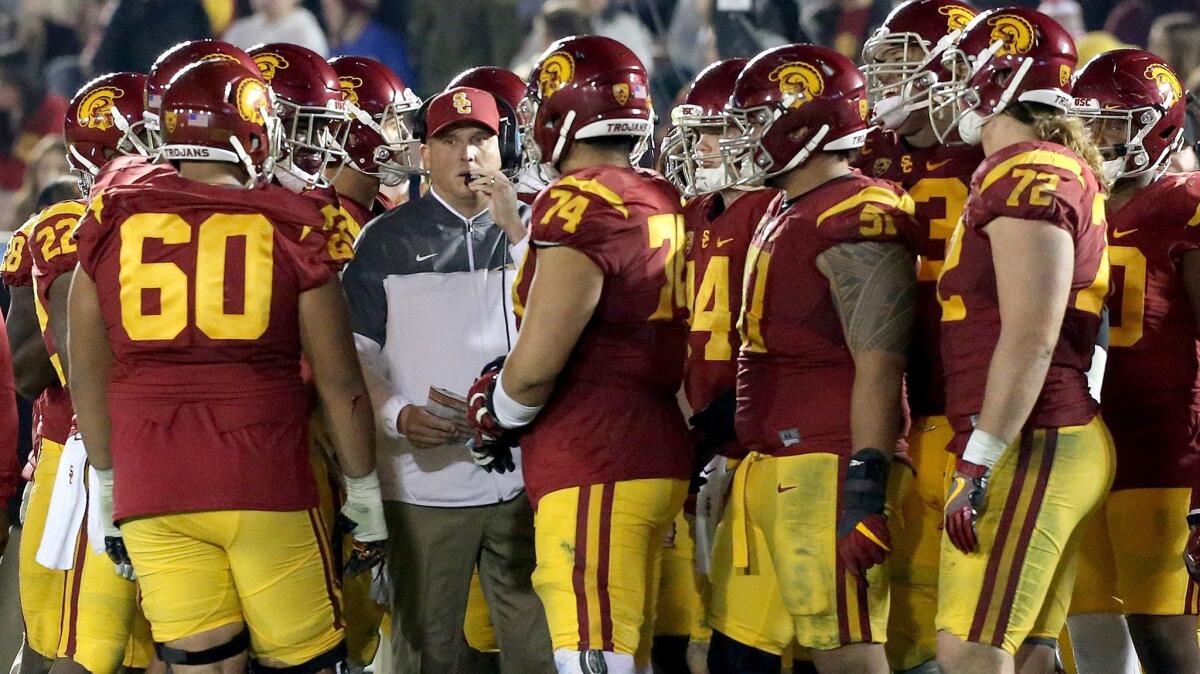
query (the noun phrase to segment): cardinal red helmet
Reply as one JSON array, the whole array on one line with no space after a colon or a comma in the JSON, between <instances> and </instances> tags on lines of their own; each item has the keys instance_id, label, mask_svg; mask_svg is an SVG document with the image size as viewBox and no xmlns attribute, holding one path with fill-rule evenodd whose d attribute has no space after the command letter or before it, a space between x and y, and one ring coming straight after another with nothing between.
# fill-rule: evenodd
<instances>
[{"instance_id":1,"label":"cardinal red helmet","mask_svg":"<svg viewBox=\"0 0 1200 674\"><path fill-rule=\"evenodd\" d=\"M253 73L257 73L258 69L252 58L243 50L223 41L206 39L181 42L160 55L150 69L145 86L144 113L147 128L150 129L152 142L158 145L159 115L163 91L172 78L189 65L208 60L225 60L239 63Z\"/></svg>"},{"instance_id":2,"label":"cardinal red helmet","mask_svg":"<svg viewBox=\"0 0 1200 674\"><path fill-rule=\"evenodd\" d=\"M339 56L329 61L340 81L346 105L354 119L350 125L345 147L349 166L363 173L379 177L385 185L394 186L404 181L419 163L414 151L419 142L413 137L405 116L421 107L421 101L388 66L371 58L356 56Z\"/></svg>"},{"instance_id":3,"label":"cardinal red helmet","mask_svg":"<svg viewBox=\"0 0 1200 674\"><path fill-rule=\"evenodd\" d=\"M719 148L714 146L708 153L700 148L702 134L719 137L724 135L728 125L723 111L733 92L736 79L750 59L736 58L717 62L704 69L691 84L681 104L672 109L671 117L672 125L662 144L662 155L665 161L665 176L688 196L720 190L730 186L735 180L722 160Z\"/></svg>"},{"instance_id":4,"label":"cardinal red helmet","mask_svg":"<svg viewBox=\"0 0 1200 674\"><path fill-rule=\"evenodd\" d=\"M800 166L813 152L848 150L861 147L868 131L867 120L868 107L863 76L850 60L832 49L808 44L790 44L767 50L749 62L738 77L726 113L742 134L724 139L720 143L723 159L738 176L738 184L760 185L764 180Z\"/></svg>"},{"instance_id":5,"label":"cardinal red helmet","mask_svg":"<svg viewBox=\"0 0 1200 674\"><path fill-rule=\"evenodd\" d=\"M346 158L345 145L349 131L351 115L345 103L338 73L317 53L299 45L284 43L270 43L252 47L249 51L263 78L273 91L278 114L284 129L284 147L276 168L284 174L279 176L284 183L299 182L287 185L298 190L310 187L327 187L330 181L323 175L325 167L341 164Z\"/></svg>"},{"instance_id":6,"label":"cardinal red helmet","mask_svg":"<svg viewBox=\"0 0 1200 674\"><path fill-rule=\"evenodd\" d=\"M1076 76L1072 91L1075 98L1073 113L1091 122L1094 129L1093 136L1099 141L1106 136L1105 129L1111 124L1119 125L1121 139L1118 144L1101 148L1105 156L1104 171L1110 181L1154 172L1158 176L1167 169L1171 156L1182 147L1187 103L1186 93L1174 71L1164 60L1152 53L1136 49L1119 49L1097 55L1081 68Z\"/></svg>"},{"instance_id":7,"label":"cardinal red helmet","mask_svg":"<svg viewBox=\"0 0 1200 674\"><path fill-rule=\"evenodd\" d=\"M1006 109L1011 103L1028 102L1041 104L1068 111L1072 103L1070 88L1072 74L1077 63L1077 52L1071 36L1053 19L1032 9L1013 7L987 11L977 16L963 31L957 44L943 52L942 62L950 77L931 86L929 113L935 131L942 142L946 142L955 128L966 143L978 144L983 123Z\"/></svg>"},{"instance_id":8,"label":"cardinal red helmet","mask_svg":"<svg viewBox=\"0 0 1200 674\"><path fill-rule=\"evenodd\" d=\"M619 42L602 36L589 35L563 38L551 45L539 60L532 71L520 114L532 127L522 137L526 161L553 171L576 140L620 136L636 138L638 143L630 158L636 161L645 150L653 130L653 115L647 71L634 53Z\"/></svg>"},{"instance_id":9,"label":"cardinal red helmet","mask_svg":"<svg viewBox=\"0 0 1200 674\"><path fill-rule=\"evenodd\" d=\"M268 175L279 150L279 124L274 108L271 91L259 76L245 69L241 64L222 60L209 60L191 65L174 77L163 92L161 108L162 158L180 161L214 161L236 163L246 169L252 185Z\"/></svg>"},{"instance_id":10,"label":"cardinal red helmet","mask_svg":"<svg viewBox=\"0 0 1200 674\"><path fill-rule=\"evenodd\" d=\"M891 128L898 128L910 113L927 108L929 84L944 78L945 73L940 64L940 54L955 41L961 32L978 13L971 5L961 0L908 0L891 11L883 23L865 42L862 53L863 71L867 81L868 98L872 107L872 122Z\"/></svg>"},{"instance_id":11,"label":"cardinal red helmet","mask_svg":"<svg viewBox=\"0 0 1200 674\"><path fill-rule=\"evenodd\" d=\"M140 154L148 157L150 153L144 133L143 96L147 76L138 73L122 72L99 76L83 86L70 101L64 121L64 131L69 165L80 177L81 188L87 193L92 180L107 161L118 155Z\"/></svg>"},{"instance_id":12,"label":"cardinal red helmet","mask_svg":"<svg viewBox=\"0 0 1200 674\"><path fill-rule=\"evenodd\" d=\"M466 70L458 75L446 86L446 90L458 87L471 87L486 91L502 99L515 110L520 107L521 102L525 96L527 87L526 82L513 72L505 69L493 66L481 66Z\"/></svg>"}]
</instances>

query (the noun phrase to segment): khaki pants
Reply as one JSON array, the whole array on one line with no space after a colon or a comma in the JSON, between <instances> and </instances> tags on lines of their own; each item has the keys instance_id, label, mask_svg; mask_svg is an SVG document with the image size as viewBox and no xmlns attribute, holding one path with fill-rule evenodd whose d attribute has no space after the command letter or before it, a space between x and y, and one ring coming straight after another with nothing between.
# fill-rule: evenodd
<instances>
[{"instance_id":1,"label":"khaki pants","mask_svg":"<svg viewBox=\"0 0 1200 674\"><path fill-rule=\"evenodd\" d=\"M510 501L490 506L454 508L427 507L388 501L384 505L392 547L387 561L393 587L392 628L393 671L397 674L473 674L473 657L462 632L472 574L477 566L499 645L501 669L505 674L555 674L545 612L530 583L534 567L533 511L525 494Z\"/></svg>"}]
</instances>

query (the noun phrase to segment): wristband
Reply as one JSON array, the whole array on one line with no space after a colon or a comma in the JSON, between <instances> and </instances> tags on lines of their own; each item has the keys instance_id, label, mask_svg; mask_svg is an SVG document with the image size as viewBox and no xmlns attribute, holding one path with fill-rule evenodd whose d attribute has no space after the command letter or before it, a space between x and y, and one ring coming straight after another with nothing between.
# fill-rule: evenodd
<instances>
[{"instance_id":1,"label":"wristband","mask_svg":"<svg viewBox=\"0 0 1200 674\"><path fill-rule=\"evenodd\" d=\"M376 471L372 470L366 475L357 478L346 476L346 502L382 501L380 482Z\"/></svg>"},{"instance_id":2,"label":"wristband","mask_svg":"<svg viewBox=\"0 0 1200 674\"><path fill-rule=\"evenodd\" d=\"M544 405L532 406L525 406L512 398L504 391L503 380L504 370L498 375L492 395L493 411L497 420L501 426L507 429L519 428L530 424L540 411Z\"/></svg>"},{"instance_id":3,"label":"wristband","mask_svg":"<svg viewBox=\"0 0 1200 674\"><path fill-rule=\"evenodd\" d=\"M1007 448L1009 443L976 427L972 432L962 456L963 460L980 465L990 469L997 463Z\"/></svg>"}]
</instances>

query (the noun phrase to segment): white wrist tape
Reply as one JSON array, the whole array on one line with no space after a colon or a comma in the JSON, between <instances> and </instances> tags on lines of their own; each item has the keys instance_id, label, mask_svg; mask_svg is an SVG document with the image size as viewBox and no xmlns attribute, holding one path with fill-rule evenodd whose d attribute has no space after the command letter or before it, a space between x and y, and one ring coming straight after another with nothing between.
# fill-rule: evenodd
<instances>
[{"instance_id":1,"label":"white wrist tape","mask_svg":"<svg viewBox=\"0 0 1200 674\"><path fill-rule=\"evenodd\" d=\"M376 471L372 470L367 475L357 478L346 476L346 502L381 501L381 491L380 482Z\"/></svg>"},{"instance_id":2,"label":"white wrist tape","mask_svg":"<svg viewBox=\"0 0 1200 674\"><path fill-rule=\"evenodd\" d=\"M1007 442L980 429L976 428L970 436L962 457L966 461L991 468L997 463L1008 446Z\"/></svg>"},{"instance_id":3,"label":"white wrist tape","mask_svg":"<svg viewBox=\"0 0 1200 674\"><path fill-rule=\"evenodd\" d=\"M532 406L526 406L513 399L505 392L503 382L504 373L503 369L497 379L493 397L494 410L497 420L503 427L511 429L525 426L532 422L544 405Z\"/></svg>"}]
</instances>

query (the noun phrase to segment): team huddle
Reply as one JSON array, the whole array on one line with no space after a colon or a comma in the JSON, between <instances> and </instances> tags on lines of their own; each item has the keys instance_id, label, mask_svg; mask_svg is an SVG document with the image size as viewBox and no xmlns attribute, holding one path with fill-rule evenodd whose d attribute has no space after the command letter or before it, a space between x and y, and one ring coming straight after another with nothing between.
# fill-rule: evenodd
<instances>
[{"instance_id":1,"label":"team huddle","mask_svg":"<svg viewBox=\"0 0 1200 674\"><path fill-rule=\"evenodd\" d=\"M530 188L529 250L518 264L511 300L519 331L510 353L486 366L466 397L470 457L487 471L511 471L517 446L534 515L537 566L531 581L544 610L559 673L649 673L656 625L684 614L713 674L927 672L1056 672L1067 616L1111 616L1123 621L1145 672L1200 672L1196 617L1200 610L1200 508L1192 510L1197 461L1200 175L1166 172L1183 143L1186 95L1170 65L1149 52L1120 48L1080 64L1070 35L1046 15L1024 8L977 11L961 0L907 0L865 44L862 68L831 49L796 43L708 66L674 108L655 171L639 168L656 121L646 69L625 45L596 35L566 38L547 48L526 81L493 67L467 71L426 106L385 66L366 57L322 57L294 44L265 44L246 51L210 39L176 45L145 74L117 72L88 82L71 101L64 132L83 195L55 194L11 238L2 277L14 293L8 331L35 320L57 379L37 400L33 481L26 498L19 571L28 672L170 668L183 672L321 672L370 663L381 625L368 588L389 544L375 462L375 421L338 276L367 220L391 207L380 191L418 173L425 114L467 115L489 96L521 150L512 180ZM1070 637L1081 660L1105 638L1073 624ZM665 539L695 560L682 568L664 561Z\"/></svg>"}]
</instances>

